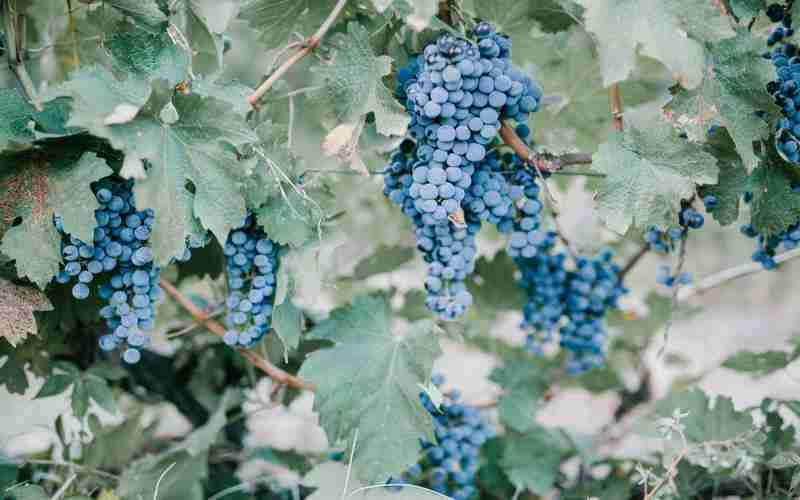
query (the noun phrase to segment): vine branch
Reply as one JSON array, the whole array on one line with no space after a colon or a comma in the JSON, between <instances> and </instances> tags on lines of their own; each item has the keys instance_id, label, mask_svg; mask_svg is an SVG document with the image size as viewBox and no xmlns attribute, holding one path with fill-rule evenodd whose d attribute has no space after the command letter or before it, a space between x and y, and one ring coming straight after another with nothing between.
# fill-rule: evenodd
<instances>
[{"instance_id":1,"label":"vine branch","mask_svg":"<svg viewBox=\"0 0 800 500\"><path fill-rule=\"evenodd\" d=\"M226 331L225 327L196 305L187 297L183 294L170 282L162 278L160 282L161 287L184 309L199 323L203 324L207 329L219 337L223 337ZM277 367L265 359L250 351L242 349L236 350L252 364L278 383L284 384L290 387L314 391L315 386Z\"/></svg>"},{"instance_id":2,"label":"vine branch","mask_svg":"<svg viewBox=\"0 0 800 500\"><path fill-rule=\"evenodd\" d=\"M624 128L621 97L618 83L614 83L609 89L609 94L613 128L618 132L622 132Z\"/></svg>"},{"instance_id":3,"label":"vine branch","mask_svg":"<svg viewBox=\"0 0 800 500\"><path fill-rule=\"evenodd\" d=\"M623 267L619 274L619 280L622 281L625 277L638 263L650 250L650 244L646 244L641 247L637 253L633 255Z\"/></svg>"},{"instance_id":4,"label":"vine branch","mask_svg":"<svg viewBox=\"0 0 800 500\"><path fill-rule=\"evenodd\" d=\"M336 4L332 10L316 32L303 43L301 47L269 76L254 92L248 99L251 106L257 107L258 102L266 93L292 66L311 53L317 48L322 38L326 35L338 16L345 7L347 0L338 0Z\"/></svg>"},{"instance_id":5,"label":"vine branch","mask_svg":"<svg viewBox=\"0 0 800 500\"><path fill-rule=\"evenodd\" d=\"M505 144L509 146L517 155L520 158L544 172L554 173L569 165L592 164L592 155L583 153L571 153L558 156L554 156L549 154L538 154L530 150L527 146L508 123L503 122L500 129L499 134Z\"/></svg>"}]
</instances>

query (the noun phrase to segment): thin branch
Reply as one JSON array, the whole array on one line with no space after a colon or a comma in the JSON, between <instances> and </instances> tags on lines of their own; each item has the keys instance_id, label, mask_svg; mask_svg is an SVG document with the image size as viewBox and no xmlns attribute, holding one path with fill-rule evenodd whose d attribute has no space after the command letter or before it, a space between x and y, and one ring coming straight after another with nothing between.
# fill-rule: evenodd
<instances>
[{"instance_id":1,"label":"thin branch","mask_svg":"<svg viewBox=\"0 0 800 500\"><path fill-rule=\"evenodd\" d=\"M614 83L609 89L609 94L613 128L618 132L622 132L624 128L623 120L621 96L620 94L619 84Z\"/></svg>"},{"instance_id":2,"label":"thin branch","mask_svg":"<svg viewBox=\"0 0 800 500\"><path fill-rule=\"evenodd\" d=\"M30 459L23 458L18 460L11 460L7 462L0 460L0 463L9 463L17 465L27 464L36 465L42 465L68 467L75 469L75 470L117 481L121 480L119 476L100 470L79 464L70 462L58 462L50 460Z\"/></svg>"},{"instance_id":3,"label":"thin branch","mask_svg":"<svg viewBox=\"0 0 800 500\"><path fill-rule=\"evenodd\" d=\"M673 460L668 468L667 473L645 497L644 500L652 500L661 488L676 477L677 473L677 467L689 451L689 447L685 447Z\"/></svg>"},{"instance_id":4,"label":"thin branch","mask_svg":"<svg viewBox=\"0 0 800 500\"><path fill-rule=\"evenodd\" d=\"M503 122L500 129L499 134L505 144L512 148L518 157L530 164L535 166L544 172L555 172L569 165L588 164L592 164L592 155L583 153L571 153L558 156L554 156L549 154L538 154L530 150L511 126L507 122Z\"/></svg>"},{"instance_id":5,"label":"thin branch","mask_svg":"<svg viewBox=\"0 0 800 500\"><path fill-rule=\"evenodd\" d=\"M208 314L196 305L188 298L184 295L171 283L162 278L160 284L165 291L198 322L202 324L211 332L220 337L224 337L226 330L222 324L210 318ZM278 383L284 384L296 388L311 390L315 390L315 386L279 368L268 361L249 350L239 349L237 351L252 364Z\"/></svg>"},{"instance_id":6,"label":"thin branch","mask_svg":"<svg viewBox=\"0 0 800 500\"><path fill-rule=\"evenodd\" d=\"M698 281L696 285L690 285L683 287L678 295L678 301L682 302L686 301L692 297L699 295L725 284L730 281L761 272L765 270L761 264L756 262L749 262L744 264L723 270L712 274ZM774 259L776 263L782 263L800 257L800 248L779 254Z\"/></svg>"},{"instance_id":7,"label":"thin branch","mask_svg":"<svg viewBox=\"0 0 800 500\"><path fill-rule=\"evenodd\" d=\"M347 3L347 0L338 0L335 6L314 35L308 38L299 50L289 58L270 75L255 91L248 99L251 106L256 107L258 102L271 87L295 64L305 57L313 52L319 44Z\"/></svg>"},{"instance_id":8,"label":"thin branch","mask_svg":"<svg viewBox=\"0 0 800 500\"><path fill-rule=\"evenodd\" d=\"M678 294L681 287L681 283L678 277L682 274L685 263L687 252L687 243L688 237L684 236L680 241L679 250L678 263L673 276L674 281L672 285L671 302L669 314L665 325L663 337L663 343L656 356L661 357L666 351L672 326L674 322L674 315L678 302Z\"/></svg>"},{"instance_id":9,"label":"thin branch","mask_svg":"<svg viewBox=\"0 0 800 500\"><path fill-rule=\"evenodd\" d=\"M625 277L638 263L648 252L650 249L650 245L645 243L640 250L624 265L619 274L619 280L622 281Z\"/></svg>"}]
</instances>

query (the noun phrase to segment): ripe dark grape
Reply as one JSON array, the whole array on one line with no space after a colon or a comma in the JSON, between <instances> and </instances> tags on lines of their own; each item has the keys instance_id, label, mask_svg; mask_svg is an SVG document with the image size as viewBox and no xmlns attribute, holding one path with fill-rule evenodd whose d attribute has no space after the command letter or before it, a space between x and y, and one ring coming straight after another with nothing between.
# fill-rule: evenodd
<instances>
[{"instance_id":1,"label":"ripe dark grape","mask_svg":"<svg viewBox=\"0 0 800 500\"><path fill-rule=\"evenodd\" d=\"M254 216L248 215L243 225L231 232L224 247L224 253L226 257L229 294L226 301L227 312L226 321L227 330L223 338L225 343L232 346L249 347L257 343L270 329L276 288L276 280L279 263L278 253L279 248L256 223Z\"/></svg>"},{"instance_id":2,"label":"ripe dark grape","mask_svg":"<svg viewBox=\"0 0 800 500\"><path fill-rule=\"evenodd\" d=\"M401 480L391 480L389 484L414 484L426 487L456 500L469 500L477 497L476 475L480 465L479 456L481 446L489 439L495 436L495 432L482 418L477 408L459 402L459 395L457 391L450 391L438 409L425 392L420 394L421 402L433 418L436 443L420 439L423 455L422 459L404 473ZM442 376L434 376L433 381L438 386L445 381Z\"/></svg>"},{"instance_id":3,"label":"ripe dark grape","mask_svg":"<svg viewBox=\"0 0 800 500\"><path fill-rule=\"evenodd\" d=\"M781 23L773 29L768 38L767 45L774 48L764 54L765 58L770 59L776 70L776 80L769 82L767 86L767 90L780 108L784 117L778 121L776 128L777 147L781 154L790 162L794 164L800 164L800 113L797 112L800 107L800 93L797 89L800 85L800 58L797 53L797 46L788 40L794 34L791 17L789 13L790 7L785 7L779 4L771 4L768 9L768 16L774 23Z\"/></svg>"}]
</instances>

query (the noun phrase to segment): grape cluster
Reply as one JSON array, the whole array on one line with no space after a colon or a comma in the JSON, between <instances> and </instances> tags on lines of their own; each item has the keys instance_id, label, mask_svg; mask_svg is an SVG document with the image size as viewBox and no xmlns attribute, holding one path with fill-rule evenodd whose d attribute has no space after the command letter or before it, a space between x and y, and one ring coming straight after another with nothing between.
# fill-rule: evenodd
<instances>
[{"instance_id":1,"label":"grape cluster","mask_svg":"<svg viewBox=\"0 0 800 500\"><path fill-rule=\"evenodd\" d=\"M690 202L686 201L682 201L682 206L678 222L680 227L672 227L664 231L654 228L650 228L645 234L645 240L653 251L664 254L670 253L675 250L679 241L685 239L688 235L690 229L700 229L704 224L704 216L693 208ZM706 199L715 207L717 202L716 197L707 195L704 199L704 203L708 207Z\"/></svg>"},{"instance_id":2,"label":"grape cluster","mask_svg":"<svg viewBox=\"0 0 800 500\"><path fill-rule=\"evenodd\" d=\"M426 487L457 500L468 500L477 497L475 481L479 465L479 454L482 444L495 435L494 430L483 420L475 407L458 402L459 396L458 391L450 391L438 409L426 393L421 393L420 397L423 405L433 418L435 443L422 439L421 446L424 454L420 461L405 472L401 481L393 480L389 482L395 484L409 483ZM443 376L433 376L434 385L440 386L444 381Z\"/></svg>"},{"instance_id":3,"label":"grape cluster","mask_svg":"<svg viewBox=\"0 0 800 500\"><path fill-rule=\"evenodd\" d=\"M800 247L800 221L790 226L784 231L778 234L769 237L759 234L753 225L749 224L741 226L740 230L746 236L757 240L757 249L752 255L752 260L761 264L764 269L769 270L773 270L777 268L777 263L774 258L781 248L786 251ZM744 199L748 204L752 199L752 193L746 192ZM800 186L793 186L791 191L800 194Z\"/></svg>"},{"instance_id":4,"label":"grape cluster","mask_svg":"<svg viewBox=\"0 0 800 500\"><path fill-rule=\"evenodd\" d=\"M108 302L99 312L111 332L100 336L99 343L102 350L107 351L124 348L122 359L129 363L135 363L142 357L139 349L149 344L150 338L147 332L153 328L156 304L162 293L159 284L159 268L155 265L153 252L147 245L155 218L153 209L137 210L132 190L133 181L128 180L106 179L95 184L94 191L99 207L95 212L95 226L92 245L64 233L63 221L57 215L54 220L57 230L62 234L61 255L65 265L56 277L56 281L63 284L73 283L72 296L80 301L91 296L90 284L97 284L98 296Z\"/></svg>"},{"instance_id":5,"label":"grape cluster","mask_svg":"<svg viewBox=\"0 0 800 500\"><path fill-rule=\"evenodd\" d=\"M417 243L430 267L425 285L428 292L427 306L442 319L453 319L463 314L473 300L463 281L474 270L475 236L484 220L507 232L511 230L515 202L523 193L509 184L503 173L501 157L487 147L496 139L502 120L525 121L529 113L538 109L541 92L533 81L510 63L510 40L487 23L479 23L473 33L478 43L445 35L426 47L423 52L398 72L397 95L410 114L409 140L393 154L391 164L386 168L384 192L412 221L416 229Z\"/></svg>"},{"instance_id":6,"label":"grape cluster","mask_svg":"<svg viewBox=\"0 0 800 500\"><path fill-rule=\"evenodd\" d=\"M276 279L279 263L278 254L279 248L257 224L254 216L248 215L243 225L231 232L223 249L227 265L227 278L229 293L226 302L227 311L226 320L227 330L223 338L224 342L231 346L250 347L259 341L270 329L276 288Z\"/></svg>"},{"instance_id":7,"label":"grape cluster","mask_svg":"<svg viewBox=\"0 0 800 500\"><path fill-rule=\"evenodd\" d=\"M779 149L789 162L800 165L800 105L800 92L798 92L800 84L800 54L796 45L787 40L795 34L792 26L791 9L793 1L788 0L785 7L779 4L773 4L768 7L767 14L771 21L779 24L768 37L767 44L771 49L764 53L764 57L772 62L776 70L777 79L768 83L767 90L781 109L783 116L778 122L776 135Z\"/></svg>"}]
</instances>

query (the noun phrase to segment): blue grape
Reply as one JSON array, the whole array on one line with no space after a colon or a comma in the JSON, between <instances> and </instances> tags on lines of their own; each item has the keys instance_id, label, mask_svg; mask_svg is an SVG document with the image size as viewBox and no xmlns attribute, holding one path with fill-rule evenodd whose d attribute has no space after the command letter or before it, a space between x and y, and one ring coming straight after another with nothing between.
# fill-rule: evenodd
<instances>
[{"instance_id":1,"label":"blue grape","mask_svg":"<svg viewBox=\"0 0 800 500\"><path fill-rule=\"evenodd\" d=\"M222 339L227 345L239 347L250 347L258 342L269 331L274 300L274 288L267 285L276 283L276 275L279 265L279 246L271 241L252 215L247 215L243 226L232 231L224 247L227 265L229 294L226 300L227 311L226 322L228 329Z\"/></svg>"},{"instance_id":2,"label":"blue grape","mask_svg":"<svg viewBox=\"0 0 800 500\"><path fill-rule=\"evenodd\" d=\"M480 466L479 451L483 444L496 435L495 430L485 422L477 408L460 402L458 391L450 391L437 409L426 393L420 393L420 401L433 418L435 442L420 438L420 444L423 452L421 460L407 469L399 479L391 479L388 484L413 484L425 487L459 500L468 500L476 497L476 476ZM443 377L435 375L435 385L443 384Z\"/></svg>"}]
</instances>

